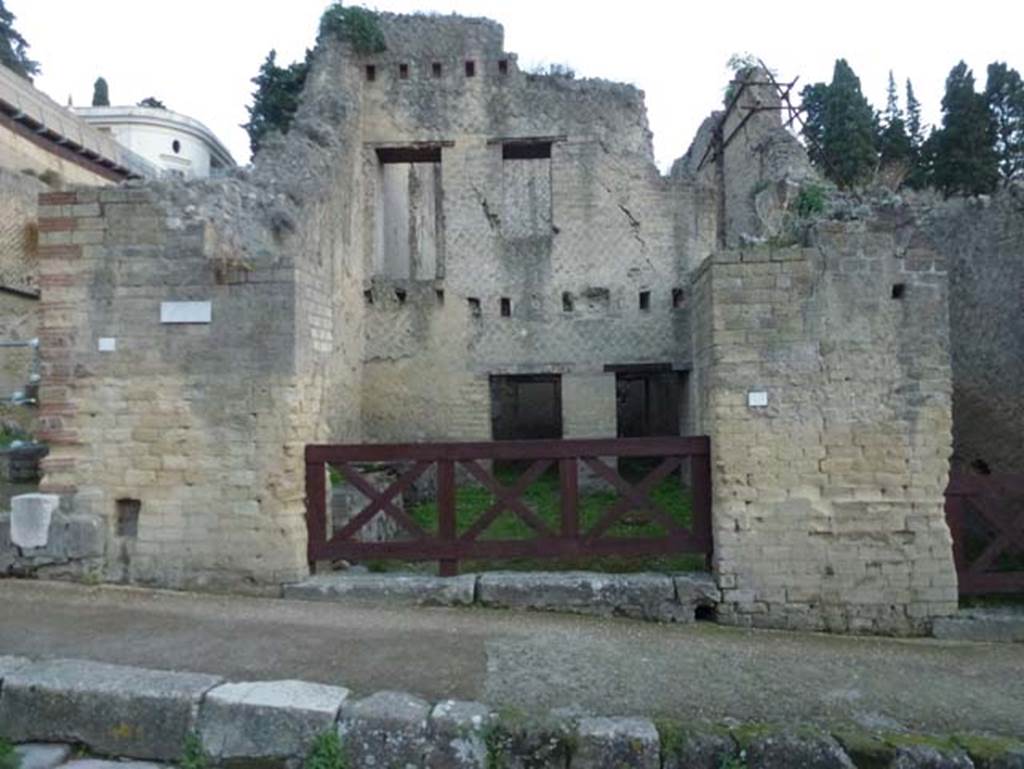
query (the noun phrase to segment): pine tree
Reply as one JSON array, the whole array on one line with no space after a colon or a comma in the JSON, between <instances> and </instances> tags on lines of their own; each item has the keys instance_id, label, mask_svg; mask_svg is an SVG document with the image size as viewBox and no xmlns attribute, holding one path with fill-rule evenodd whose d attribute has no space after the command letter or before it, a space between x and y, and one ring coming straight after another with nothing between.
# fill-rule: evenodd
<instances>
[{"instance_id":1,"label":"pine tree","mask_svg":"<svg viewBox=\"0 0 1024 769\"><path fill-rule=\"evenodd\" d=\"M995 62L988 66L985 98L990 112L995 122L996 141L995 150L998 157L999 170L1004 184L1019 178L1024 178L1024 84L1019 73L1014 69L1008 68L1005 63Z\"/></svg>"},{"instance_id":2,"label":"pine tree","mask_svg":"<svg viewBox=\"0 0 1024 769\"><path fill-rule=\"evenodd\" d=\"M947 196L954 194L977 194L993 192L999 181L999 158L995 150L996 126L984 95L976 92L974 75L962 60L953 69L947 78L945 94L942 101L943 119L942 127L935 136L933 179L936 186Z\"/></svg>"},{"instance_id":3,"label":"pine tree","mask_svg":"<svg viewBox=\"0 0 1024 769\"><path fill-rule=\"evenodd\" d=\"M0 63L31 82L33 75L39 74L40 68L39 63L28 58L27 51L29 44L13 26L16 17L5 8L3 0L0 0Z\"/></svg>"},{"instance_id":4,"label":"pine tree","mask_svg":"<svg viewBox=\"0 0 1024 769\"><path fill-rule=\"evenodd\" d=\"M110 106L109 94L109 90L107 82L104 77L100 77L95 81L92 102L92 106L99 107Z\"/></svg>"},{"instance_id":5,"label":"pine tree","mask_svg":"<svg viewBox=\"0 0 1024 769\"><path fill-rule=\"evenodd\" d=\"M903 113L899 106L896 86L892 71L890 70L887 93L887 102L878 143L881 164L892 166L902 166L909 171L912 161L912 147L910 138L907 131Z\"/></svg>"},{"instance_id":6,"label":"pine tree","mask_svg":"<svg viewBox=\"0 0 1024 769\"><path fill-rule=\"evenodd\" d=\"M257 153L266 134L275 130L286 134L297 109L312 57L311 51L307 50L305 61L292 63L286 67L276 65L276 51L272 50L261 67L258 75L251 81L258 87L253 95L253 104L248 107L249 121L242 127L248 132L252 153Z\"/></svg>"},{"instance_id":7,"label":"pine tree","mask_svg":"<svg viewBox=\"0 0 1024 769\"><path fill-rule=\"evenodd\" d=\"M831 84L818 83L807 86L801 92L804 121L803 133L809 157L825 176L841 187L850 187L867 181L876 169L878 159L876 144L879 132L877 117L862 93L859 80L845 60L836 60Z\"/></svg>"}]
</instances>

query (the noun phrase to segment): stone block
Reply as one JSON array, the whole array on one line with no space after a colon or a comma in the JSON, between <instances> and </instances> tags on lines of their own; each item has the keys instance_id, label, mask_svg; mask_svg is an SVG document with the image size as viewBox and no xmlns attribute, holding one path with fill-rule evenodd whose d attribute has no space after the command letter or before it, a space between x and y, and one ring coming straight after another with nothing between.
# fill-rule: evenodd
<instances>
[{"instance_id":1,"label":"stone block","mask_svg":"<svg viewBox=\"0 0 1024 769\"><path fill-rule=\"evenodd\" d=\"M420 769L427 751L427 724L430 708L427 702L408 693L384 691L379 692L364 699L343 704L338 730L352 766L381 766L397 769Z\"/></svg>"},{"instance_id":2,"label":"stone block","mask_svg":"<svg viewBox=\"0 0 1024 769\"><path fill-rule=\"evenodd\" d=\"M179 757L186 735L195 729L195 716L201 696L221 682L219 677L198 674L165 672L79 660L52 660L23 665L4 677L3 695L0 699L0 720L8 738L15 741L77 742L100 754L174 761Z\"/></svg>"},{"instance_id":3,"label":"stone block","mask_svg":"<svg viewBox=\"0 0 1024 769\"><path fill-rule=\"evenodd\" d=\"M249 758L277 759L300 758L305 755L315 736L333 727L341 706L350 692L344 688L304 682L287 680L222 684L206 694L200 710L199 732L205 754L218 761Z\"/></svg>"},{"instance_id":4,"label":"stone block","mask_svg":"<svg viewBox=\"0 0 1024 769\"><path fill-rule=\"evenodd\" d=\"M964 753L959 751L947 752L928 745L914 745L899 747L890 765L890 769L974 769L974 762Z\"/></svg>"},{"instance_id":5,"label":"stone block","mask_svg":"<svg viewBox=\"0 0 1024 769\"><path fill-rule=\"evenodd\" d=\"M718 769L737 753L737 747L733 739L725 734L709 732L693 732L681 730L661 733L663 769Z\"/></svg>"},{"instance_id":6,"label":"stone block","mask_svg":"<svg viewBox=\"0 0 1024 769\"><path fill-rule=\"evenodd\" d=\"M403 605L465 606L473 603L477 577L471 574L454 577L437 577L426 575L396 574L367 574L334 573L314 576L301 582L284 586L285 599L328 601L343 603Z\"/></svg>"},{"instance_id":7,"label":"stone block","mask_svg":"<svg viewBox=\"0 0 1024 769\"><path fill-rule=\"evenodd\" d=\"M699 607L714 609L721 601L721 592L716 584L713 576L709 573L695 572L674 575L673 580L677 600L684 609L689 609L691 618Z\"/></svg>"},{"instance_id":8,"label":"stone block","mask_svg":"<svg viewBox=\"0 0 1024 769\"><path fill-rule=\"evenodd\" d=\"M155 763L140 761L123 761L92 759L80 759L64 764L60 769L169 769L166 765Z\"/></svg>"},{"instance_id":9,"label":"stone block","mask_svg":"<svg viewBox=\"0 0 1024 769\"><path fill-rule=\"evenodd\" d=\"M787 733L780 733L755 737L746 748L747 765L752 769L790 769L797 766L807 769L855 769L853 762L837 741L829 735L799 735Z\"/></svg>"},{"instance_id":10,"label":"stone block","mask_svg":"<svg viewBox=\"0 0 1024 769\"><path fill-rule=\"evenodd\" d=\"M646 719L638 718L599 718L580 719L577 731L578 741L577 752L573 757L572 764L575 769L605 769L610 766L619 769L660 769L660 745L658 733L653 723Z\"/></svg>"},{"instance_id":11,"label":"stone block","mask_svg":"<svg viewBox=\"0 0 1024 769\"><path fill-rule=\"evenodd\" d=\"M53 769L67 760L71 753L70 745L62 744L29 743L16 746L15 750L20 760L18 769Z\"/></svg>"},{"instance_id":12,"label":"stone block","mask_svg":"<svg viewBox=\"0 0 1024 769\"><path fill-rule=\"evenodd\" d=\"M0 691L2 691L2 684L7 677L28 665L31 664L31 660L27 658L15 656L0 655ZM0 730L2 730L2 722L0 722Z\"/></svg>"},{"instance_id":13,"label":"stone block","mask_svg":"<svg viewBox=\"0 0 1024 769\"><path fill-rule=\"evenodd\" d=\"M428 769L484 769L488 766L486 736L493 719L490 709L481 703L450 700L446 700L436 704L431 713L429 725L429 745L425 764Z\"/></svg>"},{"instance_id":14,"label":"stone block","mask_svg":"<svg viewBox=\"0 0 1024 769\"><path fill-rule=\"evenodd\" d=\"M16 496L11 499L11 540L14 545L23 548L44 548L48 543L51 520L59 505L59 495L33 493Z\"/></svg>"},{"instance_id":15,"label":"stone block","mask_svg":"<svg viewBox=\"0 0 1024 769\"><path fill-rule=\"evenodd\" d=\"M503 608L560 611L608 616L619 615L649 620L672 621L690 619L675 600L675 588L671 576L656 574L608 574L584 572L493 572L482 574L479 579L478 599L483 605Z\"/></svg>"},{"instance_id":16,"label":"stone block","mask_svg":"<svg viewBox=\"0 0 1024 769\"><path fill-rule=\"evenodd\" d=\"M935 619L932 623L932 635L937 639L947 640L1014 643L1024 642L1024 612L1009 612L973 610L961 613L954 617Z\"/></svg>"},{"instance_id":17,"label":"stone block","mask_svg":"<svg viewBox=\"0 0 1024 769\"><path fill-rule=\"evenodd\" d=\"M490 766L499 766L505 769L562 769L569 765L575 739L571 714L555 715L540 719L510 714L503 717L491 726L486 737Z\"/></svg>"}]
</instances>

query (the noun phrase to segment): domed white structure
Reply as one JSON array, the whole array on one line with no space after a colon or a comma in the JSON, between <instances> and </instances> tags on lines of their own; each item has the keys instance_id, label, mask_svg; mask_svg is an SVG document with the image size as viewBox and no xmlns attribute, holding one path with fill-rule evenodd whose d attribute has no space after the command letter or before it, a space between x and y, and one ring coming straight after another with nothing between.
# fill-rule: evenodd
<instances>
[{"instance_id":1,"label":"domed white structure","mask_svg":"<svg viewBox=\"0 0 1024 769\"><path fill-rule=\"evenodd\" d=\"M110 133L117 142L156 165L166 174L188 179L205 178L222 172L237 165L228 150L210 129L196 119L166 109L136 106L74 107L75 113L96 129Z\"/></svg>"}]
</instances>

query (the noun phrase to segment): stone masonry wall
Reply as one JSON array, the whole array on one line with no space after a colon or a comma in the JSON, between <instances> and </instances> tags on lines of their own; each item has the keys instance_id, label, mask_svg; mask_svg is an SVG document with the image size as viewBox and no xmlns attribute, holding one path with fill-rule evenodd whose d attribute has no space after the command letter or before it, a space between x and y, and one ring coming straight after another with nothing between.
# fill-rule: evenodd
<instances>
[{"instance_id":1,"label":"stone masonry wall","mask_svg":"<svg viewBox=\"0 0 1024 769\"><path fill-rule=\"evenodd\" d=\"M811 233L812 246L768 247L722 252L709 259L696 279L695 349L701 385L700 421L712 444L715 566L724 597L718 615L728 622L757 626L893 633L921 632L930 618L955 612L958 591L942 504L950 451L950 376L945 262L933 252L907 248L910 232L877 223L820 222ZM748 406L749 393L767 393L766 407Z\"/></svg>"},{"instance_id":2,"label":"stone masonry wall","mask_svg":"<svg viewBox=\"0 0 1024 769\"><path fill-rule=\"evenodd\" d=\"M382 16L388 50L361 61L376 68L373 82L362 77L363 196L359 213L363 222L367 309L363 414L364 434L369 440L490 439L490 374L561 374L566 435L615 436L614 374L604 371L609 364L663 363L680 370L690 367L688 311L685 300L673 305L673 290L687 286L689 243L695 242L698 219L693 195L681 179L664 179L655 168L641 92L632 87L596 80L530 75L518 70L514 56L503 51L501 26L485 20ZM432 277L386 275L374 242L382 222L378 148L411 147L440 144L441 263ZM551 159L503 160L503 141L551 141ZM604 380L602 406L570 401L594 377ZM640 292L649 292L649 308L640 308ZM510 303L509 315L501 315L502 298ZM465 74L466 61L474 62L474 76Z\"/></svg>"},{"instance_id":3,"label":"stone masonry wall","mask_svg":"<svg viewBox=\"0 0 1024 769\"><path fill-rule=\"evenodd\" d=\"M950 266L950 303L953 369L954 460L961 465L1003 473L1024 474L1024 318L1020 313L1024 292L1024 185L1018 184L990 198L946 201L933 209L925 226L930 242L948 258Z\"/></svg>"}]
</instances>

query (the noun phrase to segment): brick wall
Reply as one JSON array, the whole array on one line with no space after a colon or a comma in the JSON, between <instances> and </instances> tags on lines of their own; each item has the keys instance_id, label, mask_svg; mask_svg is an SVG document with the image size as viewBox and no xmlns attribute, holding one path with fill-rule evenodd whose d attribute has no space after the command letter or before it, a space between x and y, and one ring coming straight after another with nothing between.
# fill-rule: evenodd
<instances>
[{"instance_id":1,"label":"brick wall","mask_svg":"<svg viewBox=\"0 0 1024 769\"><path fill-rule=\"evenodd\" d=\"M823 222L813 230L813 247L763 248L719 253L709 260L696 279L695 348L700 385L700 422L713 444L715 566L725 599L719 613L729 622L759 626L899 633L919 632L931 617L954 612L957 598L949 535L942 512L951 446L949 345L945 264L936 254L902 250L896 232L859 223ZM748 406L749 393L767 393L767 407Z\"/></svg>"}]
</instances>

